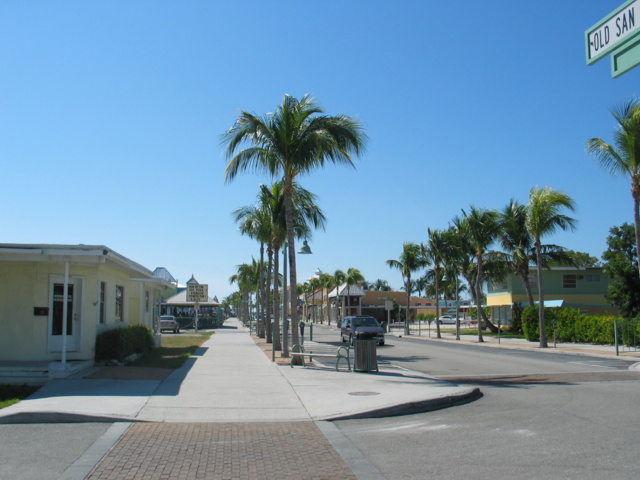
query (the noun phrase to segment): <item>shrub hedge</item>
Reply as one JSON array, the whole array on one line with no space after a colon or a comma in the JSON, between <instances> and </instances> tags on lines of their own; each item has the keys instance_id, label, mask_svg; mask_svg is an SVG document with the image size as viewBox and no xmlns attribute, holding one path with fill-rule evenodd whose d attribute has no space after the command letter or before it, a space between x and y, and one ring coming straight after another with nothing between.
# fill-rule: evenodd
<instances>
[{"instance_id":1,"label":"shrub hedge","mask_svg":"<svg viewBox=\"0 0 640 480\"><path fill-rule=\"evenodd\" d=\"M573 308L546 308L544 311L545 331L548 339L553 338L553 322L556 321L556 340L562 342L605 344L615 344L614 327L614 321L618 320L618 327L619 343L634 344L640 339L640 319L630 320L623 319L619 317L586 315ZM525 306L522 313L522 327L525 337L530 341L539 341L539 331L538 307Z\"/></svg>"},{"instance_id":2,"label":"shrub hedge","mask_svg":"<svg viewBox=\"0 0 640 480\"><path fill-rule=\"evenodd\" d=\"M96 362L115 360L122 362L128 357L133 354L143 354L154 347L154 340L151 331L148 327L141 325L134 325L126 327L121 327L104 331L96 337L95 358Z\"/></svg>"}]
</instances>

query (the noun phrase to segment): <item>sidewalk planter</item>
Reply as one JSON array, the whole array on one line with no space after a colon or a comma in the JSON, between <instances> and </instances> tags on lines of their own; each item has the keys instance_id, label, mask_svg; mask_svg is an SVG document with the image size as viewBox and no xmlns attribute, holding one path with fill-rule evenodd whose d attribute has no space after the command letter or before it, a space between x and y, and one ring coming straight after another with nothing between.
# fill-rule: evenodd
<instances>
[{"instance_id":1,"label":"sidewalk planter","mask_svg":"<svg viewBox=\"0 0 640 480\"><path fill-rule=\"evenodd\" d=\"M365 339L359 338L359 339L353 338L354 354L354 372L367 372L378 371L377 359L376 340L374 339Z\"/></svg>"}]
</instances>

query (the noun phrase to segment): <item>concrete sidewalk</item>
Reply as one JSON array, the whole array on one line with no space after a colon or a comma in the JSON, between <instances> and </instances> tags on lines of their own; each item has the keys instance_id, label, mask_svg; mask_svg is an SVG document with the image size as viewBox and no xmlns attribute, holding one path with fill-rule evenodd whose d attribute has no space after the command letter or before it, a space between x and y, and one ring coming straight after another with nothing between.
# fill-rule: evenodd
<instances>
[{"instance_id":1,"label":"concrete sidewalk","mask_svg":"<svg viewBox=\"0 0 640 480\"><path fill-rule=\"evenodd\" d=\"M578 343L558 342L554 344L553 337L547 338L548 348L544 349L539 348L539 342L532 342L525 339L483 335L484 342L480 343L477 340L477 333L467 330L461 336L459 341L455 339L455 334L450 325L441 326L441 339L436 339L436 329L432 326L430 331L424 327L419 331L414 327L411 332L410 338L438 341L467 342L491 348L524 349L531 349L550 354L559 354L566 353L608 357L615 356L619 359L634 362L640 362L640 349L619 346L618 351L614 345L602 345ZM400 337L404 336L401 329L394 329L389 335Z\"/></svg>"},{"instance_id":2,"label":"concrete sidewalk","mask_svg":"<svg viewBox=\"0 0 640 480\"><path fill-rule=\"evenodd\" d=\"M319 420L395 415L420 412L467 402L482 396L476 387L464 387L430 378L414 372L382 371L378 373L357 373L324 368L279 366L268 359L237 319L225 322L227 328L219 329L186 364L163 381L153 380L140 381L74 378L52 380L28 399L0 411L0 423L24 423L120 421L176 422L265 422Z\"/></svg>"}]
</instances>

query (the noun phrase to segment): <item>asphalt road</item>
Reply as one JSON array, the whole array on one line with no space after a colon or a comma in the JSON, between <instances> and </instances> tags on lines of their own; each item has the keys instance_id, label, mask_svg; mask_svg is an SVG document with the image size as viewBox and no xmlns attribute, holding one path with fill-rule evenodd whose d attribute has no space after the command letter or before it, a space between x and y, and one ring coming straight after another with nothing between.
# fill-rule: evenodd
<instances>
[{"instance_id":1,"label":"asphalt road","mask_svg":"<svg viewBox=\"0 0 640 480\"><path fill-rule=\"evenodd\" d=\"M51 480L58 479L68 467L80 457L108 430L111 425L107 423L76 423L72 424L32 424L0 425L0 479L23 480Z\"/></svg>"},{"instance_id":2,"label":"asphalt road","mask_svg":"<svg viewBox=\"0 0 640 480\"><path fill-rule=\"evenodd\" d=\"M408 368L462 384L479 385L485 396L471 404L413 416L335 422L340 429L389 480L458 479L462 478L485 479L626 479L639 477L640 460L637 454L640 432L637 421L640 409L640 372L629 371L630 362L611 358L491 348L465 343L455 343L388 337L386 346L378 348L379 364L394 368ZM338 330L319 327L314 330L314 340L340 343Z\"/></svg>"}]
</instances>

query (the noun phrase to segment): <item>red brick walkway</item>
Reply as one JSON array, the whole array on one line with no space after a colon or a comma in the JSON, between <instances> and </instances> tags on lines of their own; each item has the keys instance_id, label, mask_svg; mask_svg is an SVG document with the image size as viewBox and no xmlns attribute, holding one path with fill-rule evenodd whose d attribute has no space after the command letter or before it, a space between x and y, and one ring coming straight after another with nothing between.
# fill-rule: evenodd
<instances>
[{"instance_id":1,"label":"red brick walkway","mask_svg":"<svg viewBox=\"0 0 640 480\"><path fill-rule=\"evenodd\" d=\"M134 423L88 476L87 480L187 480L196 479L219 480L266 480L270 479L289 480L356 480L356 477L313 422L284 422L280 423Z\"/></svg>"}]
</instances>

